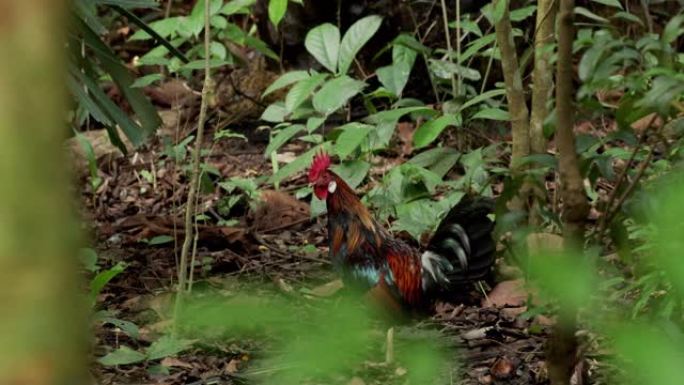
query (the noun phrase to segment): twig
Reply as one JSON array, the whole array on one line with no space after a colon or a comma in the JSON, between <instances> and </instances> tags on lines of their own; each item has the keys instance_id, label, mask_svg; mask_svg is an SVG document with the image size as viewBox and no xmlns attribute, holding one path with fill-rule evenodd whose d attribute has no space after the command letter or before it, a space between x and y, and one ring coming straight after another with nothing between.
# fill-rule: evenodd
<instances>
[{"instance_id":1,"label":"twig","mask_svg":"<svg viewBox=\"0 0 684 385\"><path fill-rule=\"evenodd\" d=\"M193 154L193 162L185 214L185 236L181 251L180 264L178 271L178 286L174 310L174 325L173 330L174 334L178 334L178 320L183 301L184 294L187 290L186 284L188 273L188 255L193 238L193 215L196 208L195 203L195 196L199 182L200 168L200 157L206 119L209 90L211 85L210 62L210 0L204 0L205 5L204 14L205 27L204 32L205 70L197 132Z\"/></svg>"},{"instance_id":2,"label":"twig","mask_svg":"<svg viewBox=\"0 0 684 385\"><path fill-rule=\"evenodd\" d=\"M653 157L654 152L652 147L646 158L642 163L639 168L634 178L627 187L624 192L617 201L615 205L611 210L607 211L604 216L606 224L611 222L612 220L631 193L632 193L643 176L649 164ZM597 235L601 236L603 232L602 232Z\"/></svg>"},{"instance_id":3,"label":"twig","mask_svg":"<svg viewBox=\"0 0 684 385\"><path fill-rule=\"evenodd\" d=\"M638 139L637 143L626 164L619 174L613 189L610 193L604 209L604 214L599 222L596 239L600 240L604 233L614 214L610 214L613 208L614 202L617 196L621 186L625 179L633 161L639 151L640 147L644 142L646 137L646 133L649 131L657 116L655 113Z\"/></svg>"},{"instance_id":4,"label":"twig","mask_svg":"<svg viewBox=\"0 0 684 385\"><path fill-rule=\"evenodd\" d=\"M447 54L449 63L453 64L453 49L451 43L448 21L447 9L446 7L445 0L441 0L442 16L444 28L444 32L446 40L447 46ZM458 94L458 90L457 79L452 72L451 77L452 89L453 97L456 97Z\"/></svg>"}]
</instances>

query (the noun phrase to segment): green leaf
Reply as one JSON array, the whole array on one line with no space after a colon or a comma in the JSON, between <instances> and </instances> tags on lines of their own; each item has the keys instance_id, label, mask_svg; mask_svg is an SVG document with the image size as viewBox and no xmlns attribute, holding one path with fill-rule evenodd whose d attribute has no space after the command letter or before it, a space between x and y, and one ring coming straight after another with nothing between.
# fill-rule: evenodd
<instances>
[{"instance_id":1,"label":"green leaf","mask_svg":"<svg viewBox=\"0 0 684 385\"><path fill-rule=\"evenodd\" d=\"M105 356L98 359L98 360L102 365L109 366L124 365L136 363L144 361L147 357L142 353L138 352L124 345L118 349L110 353Z\"/></svg>"},{"instance_id":2,"label":"green leaf","mask_svg":"<svg viewBox=\"0 0 684 385\"><path fill-rule=\"evenodd\" d=\"M486 100L488 100L498 96L505 95L505 89L495 89L493 90L487 91L472 98L467 101L461 105L459 110L462 111L469 107L480 103Z\"/></svg>"},{"instance_id":3,"label":"green leaf","mask_svg":"<svg viewBox=\"0 0 684 385\"><path fill-rule=\"evenodd\" d=\"M262 95L262 99L263 98L275 91L288 86L294 83L310 77L309 73L306 71L292 71L284 74L277 79L270 85L267 88Z\"/></svg>"},{"instance_id":4,"label":"green leaf","mask_svg":"<svg viewBox=\"0 0 684 385\"><path fill-rule=\"evenodd\" d=\"M227 55L227 50L225 46L221 43L216 41L212 41L211 43L210 41L210 52L211 56L215 57L221 60L225 60Z\"/></svg>"},{"instance_id":5,"label":"green leaf","mask_svg":"<svg viewBox=\"0 0 684 385\"><path fill-rule=\"evenodd\" d=\"M592 0L593 2L598 3L612 7L620 9L623 9L623 7L620 2L619 0Z\"/></svg>"},{"instance_id":6,"label":"green leaf","mask_svg":"<svg viewBox=\"0 0 684 385\"><path fill-rule=\"evenodd\" d=\"M665 43L669 44L676 40L684 31L682 27L682 23L684 22L684 14L679 14L668 21L662 33L662 37L661 38Z\"/></svg>"},{"instance_id":7,"label":"green leaf","mask_svg":"<svg viewBox=\"0 0 684 385\"><path fill-rule=\"evenodd\" d=\"M410 64L405 62L398 63L393 63L392 65L379 68L376 70L376 74L381 84L388 90L398 97L400 97L408 81L412 69Z\"/></svg>"},{"instance_id":8,"label":"green leaf","mask_svg":"<svg viewBox=\"0 0 684 385\"><path fill-rule=\"evenodd\" d=\"M319 112L327 116L336 111L347 103L349 99L359 93L367 85L364 82L353 79L346 75L342 75L325 83L317 93L313 97L313 107Z\"/></svg>"},{"instance_id":9,"label":"green leaf","mask_svg":"<svg viewBox=\"0 0 684 385\"><path fill-rule=\"evenodd\" d=\"M167 335L152 343L147 350L147 358L150 360L154 360L175 355L180 352L187 349L191 346L191 342L186 340L179 340Z\"/></svg>"},{"instance_id":10,"label":"green leaf","mask_svg":"<svg viewBox=\"0 0 684 385\"><path fill-rule=\"evenodd\" d=\"M108 269L97 274L92 280L90 284L90 293L91 301L94 303L97 297L105 286L108 283L115 277L121 273L125 270L126 266L123 262L119 262L114 266Z\"/></svg>"},{"instance_id":11,"label":"green leaf","mask_svg":"<svg viewBox=\"0 0 684 385\"><path fill-rule=\"evenodd\" d=\"M357 53L377 31L382 22L382 18L378 16L372 15L363 18L357 21L346 31L339 48L338 67L340 74L346 74Z\"/></svg>"},{"instance_id":12,"label":"green leaf","mask_svg":"<svg viewBox=\"0 0 684 385\"><path fill-rule=\"evenodd\" d=\"M330 142L325 142L320 145L314 147L291 162L286 165L268 179L268 183L278 183L290 176L309 167L316 152L322 149L329 150Z\"/></svg>"},{"instance_id":13,"label":"green leaf","mask_svg":"<svg viewBox=\"0 0 684 385\"><path fill-rule=\"evenodd\" d=\"M142 88L162 79L164 77L160 74L151 74L136 79L134 83L130 86L132 87L137 88Z\"/></svg>"},{"instance_id":14,"label":"green leaf","mask_svg":"<svg viewBox=\"0 0 684 385\"><path fill-rule=\"evenodd\" d=\"M90 272L95 272L100 269L97 263L98 259L97 253L93 249L89 248L83 248L79 250L79 259L81 263L86 270Z\"/></svg>"},{"instance_id":15,"label":"green leaf","mask_svg":"<svg viewBox=\"0 0 684 385\"><path fill-rule=\"evenodd\" d=\"M84 42L92 49L94 54L99 60L102 69L110 75L134 111L140 122L140 127L134 123L130 124L125 123L121 127L127 136L136 147L140 145L154 130L161 125L161 119L158 115L155 108L147 99L140 89L130 87L134 81L133 77L117 56L111 51L88 26L82 23L77 23L79 29L83 35ZM110 116L122 114L119 108L115 105L109 110ZM117 123L121 124L125 119L117 118ZM99 88L95 84L93 88Z\"/></svg>"},{"instance_id":16,"label":"green leaf","mask_svg":"<svg viewBox=\"0 0 684 385\"><path fill-rule=\"evenodd\" d=\"M220 13L224 14L228 16L235 14L250 14L250 7L256 3L256 0L230 0L221 8Z\"/></svg>"},{"instance_id":17,"label":"green leaf","mask_svg":"<svg viewBox=\"0 0 684 385\"><path fill-rule=\"evenodd\" d=\"M305 46L308 52L321 64L331 72L335 73L337 70L338 53L340 48L340 34L338 28L332 24L325 23L310 30L305 39Z\"/></svg>"},{"instance_id":18,"label":"green leaf","mask_svg":"<svg viewBox=\"0 0 684 385\"><path fill-rule=\"evenodd\" d=\"M438 118L430 120L424 123L415 131L413 139L414 147L417 149L427 146L435 140L447 126L459 124L455 116L451 115L444 115Z\"/></svg>"},{"instance_id":19,"label":"green leaf","mask_svg":"<svg viewBox=\"0 0 684 385\"><path fill-rule=\"evenodd\" d=\"M93 3L99 5L113 5L128 9L131 8L158 8L158 3L153 0L92 0Z\"/></svg>"},{"instance_id":20,"label":"green leaf","mask_svg":"<svg viewBox=\"0 0 684 385\"><path fill-rule=\"evenodd\" d=\"M287 114L287 110L282 102L277 102L268 106L261 116L260 119L268 122L277 123L283 122Z\"/></svg>"},{"instance_id":21,"label":"green leaf","mask_svg":"<svg viewBox=\"0 0 684 385\"><path fill-rule=\"evenodd\" d=\"M297 134L305 130L305 126L299 124L295 124L287 127L278 131L271 139L265 151L264 156L266 157L270 157L271 153L278 150L281 146L287 142Z\"/></svg>"},{"instance_id":22,"label":"green leaf","mask_svg":"<svg viewBox=\"0 0 684 385\"><path fill-rule=\"evenodd\" d=\"M575 7L574 12L579 15L583 16L595 21L602 23L608 24L609 22L610 21L598 15L583 7Z\"/></svg>"},{"instance_id":23,"label":"green leaf","mask_svg":"<svg viewBox=\"0 0 684 385\"><path fill-rule=\"evenodd\" d=\"M518 22L526 19L533 15L537 9L537 5L532 5L521 8L515 9L510 12L510 20L513 22Z\"/></svg>"},{"instance_id":24,"label":"green leaf","mask_svg":"<svg viewBox=\"0 0 684 385\"><path fill-rule=\"evenodd\" d=\"M410 159L407 163L410 163L420 167L426 168L442 178L450 171L457 162L460 156L459 152L452 148L446 147L438 147L420 153Z\"/></svg>"},{"instance_id":25,"label":"green leaf","mask_svg":"<svg viewBox=\"0 0 684 385\"><path fill-rule=\"evenodd\" d=\"M332 170L339 175L342 179L346 181L349 186L354 189L364 180L371 166L368 162L356 159L358 160L345 161L340 164L333 166Z\"/></svg>"},{"instance_id":26,"label":"green leaf","mask_svg":"<svg viewBox=\"0 0 684 385\"><path fill-rule=\"evenodd\" d=\"M288 0L269 0L268 10L269 20L277 27L284 16L287 10Z\"/></svg>"},{"instance_id":27,"label":"green leaf","mask_svg":"<svg viewBox=\"0 0 684 385\"><path fill-rule=\"evenodd\" d=\"M430 115L434 115L438 112L429 107L421 106L415 106L413 107L403 107L379 112L368 116L365 120L372 124L378 124L390 122L396 122L403 116L410 113L424 113Z\"/></svg>"},{"instance_id":28,"label":"green leaf","mask_svg":"<svg viewBox=\"0 0 684 385\"><path fill-rule=\"evenodd\" d=\"M105 324L111 324L120 329L129 336L133 338L139 338L139 329L137 325L132 322L115 318L110 317L106 317L101 320Z\"/></svg>"},{"instance_id":29,"label":"green leaf","mask_svg":"<svg viewBox=\"0 0 684 385\"><path fill-rule=\"evenodd\" d=\"M500 21L503 17L508 7L508 1L506 0L495 0L493 3L493 19L494 23L496 23Z\"/></svg>"},{"instance_id":30,"label":"green leaf","mask_svg":"<svg viewBox=\"0 0 684 385\"><path fill-rule=\"evenodd\" d=\"M510 117L507 111L502 110L498 108L484 108L473 115L471 119L488 119L493 120L506 121L510 119Z\"/></svg>"},{"instance_id":31,"label":"green leaf","mask_svg":"<svg viewBox=\"0 0 684 385\"><path fill-rule=\"evenodd\" d=\"M171 236L167 235L159 235L154 237L147 242L150 245L157 245L169 243L173 241L175 239Z\"/></svg>"},{"instance_id":32,"label":"green leaf","mask_svg":"<svg viewBox=\"0 0 684 385\"><path fill-rule=\"evenodd\" d=\"M361 145L371 131L372 126L356 122L352 122L338 128L343 131L342 132L337 139L334 146L335 153L342 159L346 158L349 155L357 148Z\"/></svg>"},{"instance_id":33,"label":"green leaf","mask_svg":"<svg viewBox=\"0 0 684 385\"><path fill-rule=\"evenodd\" d=\"M451 79L453 74L460 74L464 79L476 81L481 80L481 75L477 70L449 62L448 60L442 60L430 59L429 62L431 71L438 77L442 79Z\"/></svg>"},{"instance_id":34,"label":"green leaf","mask_svg":"<svg viewBox=\"0 0 684 385\"><path fill-rule=\"evenodd\" d=\"M170 18L163 19L149 23L149 27L151 28L161 36L165 38L170 38L177 31L178 25L178 18L174 17L168 17ZM141 29L133 34L129 39L130 41L151 39L152 37L148 33Z\"/></svg>"},{"instance_id":35,"label":"green leaf","mask_svg":"<svg viewBox=\"0 0 684 385\"><path fill-rule=\"evenodd\" d=\"M301 80L292 86L285 98L285 108L287 113L291 113L309 98L316 88L324 82L328 75L326 74L316 74L308 78Z\"/></svg>"}]
</instances>

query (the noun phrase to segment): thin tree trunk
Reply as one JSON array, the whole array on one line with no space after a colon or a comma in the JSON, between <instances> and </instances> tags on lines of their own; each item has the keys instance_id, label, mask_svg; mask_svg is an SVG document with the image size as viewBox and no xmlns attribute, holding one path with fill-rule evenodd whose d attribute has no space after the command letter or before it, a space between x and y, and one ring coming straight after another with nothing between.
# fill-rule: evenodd
<instances>
[{"instance_id":1,"label":"thin tree trunk","mask_svg":"<svg viewBox=\"0 0 684 385\"><path fill-rule=\"evenodd\" d=\"M572 62L572 45L574 37L573 16L574 0L560 0L558 31L558 47L556 105L557 120L556 141L558 150L561 188L561 195L563 203L562 216L564 224L564 247L574 249L580 256L583 243L585 223L589 208L587 198L584 192L583 180L580 172L573 129L574 123L573 89L572 78L573 69ZM549 373L552 385L564 385L569 384L576 359L577 342L574 335L576 328L576 310L560 307L558 321L554 327L548 349Z\"/></svg>"},{"instance_id":2,"label":"thin tree trunk","mask_svg":"<svg viewBox=\"0 0 684 385\"><path fill-rule=\"evenodd\" d=\"M178 334L178 321L182 308L184 296L190 289L188 285L189 270L194 268L192 262L188 267L190 247L193 242L194 233L193 224L193 217L197 208L196 195L199 187L200 165L201 150L208 106L210 96L210 92L213 86L210 69L210 0L198 0L205 2L204 21L204 49L205 57L204 68L205 72L201 98L201 102L198 123L197 136L195 140L195 145L192 157L192 168L186 205L184 226L185 236L181 251L180 262L178 269L178 286L174 310L174 334ZM194 262L194 252L191 260Z\"/></svg>"},{"instance_id":3,"label":"thin tree trunk","mask_svg":"<svg viewBox=\"0 0 684 385\"><path fill-rule=\"evenodd\" d=\"M0 280L3 286L0 295L0 384L86 384L85 356L87 341L83 333L87 328L85 313L78 296L80 283L77 272L76 255L79 239L71 198L66 184L69 180L63 149L64 135L68 132L65 122L64 51L65 2L52 0L24 0L2 2L0 18L0 111Z\"/></svg>"},{"instance_id":4,"label":"thin tree trunk","mask_svg":"<svg viewBox=\"0 0 684 385\"><path fill-rule=\"evenodd\" d=\"M514 174L519 174L520 169L519 162L530 153L529 123L529 114L525 99L521 73L517 56L510 19L508 4L506 4L504 13L500 20L495 23L496 37L501 54L501 59L512 130L512 147L511 168ZM511 209L518 210L524 209L528 188L522 187L519 196L511 202ZM495 0L494 7L501 1L507 0Z\"/></svg>"},{"instance_id":5,"label":"thin tree trunk","mask_svg":"<svg viewBox=\"0 0 684 385\"><path fill-rule=\"evenodd\" d=\"M554 26L556 18L557 8L555 0L540 0L537 6L536 25L534 38L535 56L534 63L531 113L530 120L530 149L532 154L545 154L547 149L547 142L543 132L543 124L549 113L548 103L551 99L553 88L553 79L552 66L550 60L553 53L551 45L554 41ZM533 189L534 198L529 215L529 224L534 227L541 225L540 203L546 199L545 190L537 185ZM543 181L536 181L542 184Z\"/></svg>"}]
</instances>

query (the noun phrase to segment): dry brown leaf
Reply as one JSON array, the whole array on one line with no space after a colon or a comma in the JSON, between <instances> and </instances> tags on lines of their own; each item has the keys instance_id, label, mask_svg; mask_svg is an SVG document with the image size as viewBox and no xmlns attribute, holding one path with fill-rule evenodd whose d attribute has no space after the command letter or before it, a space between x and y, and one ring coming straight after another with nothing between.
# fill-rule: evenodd
<instances>
[{"instance_id":1,"label":"dry brown leaf","mask_svg":"<svg viewBox=\"0 0 684 385\"><path fill-rule=\"evenodd\" d=\"M651 125L654 128L662 127L663 121L660 117L655 114L657 113L651 113L637 120L630 125L635 131L635 132L640 134L645 130Z\"/></svg>"},{"instance_id":2,"label":"dry brown leaf","mask_svg":"<svg viewBox=\"0 0 684 385\"><path fill-rule=\"evenodd\" d=\"M290 195L280 191L270 190L265 190L260 195L261 201L251 216L252 216L254 229L260 232L267 232L278 231L308 221L310 217L308 204L299 201Z\"/></svg>"},{"instance_id":3,"label":"dry brown leaf","mask_svg":"<svg viewBox=\"0 0 684 385\"><path fill-rule=\"evenodd\" d=\"M240 367L241 361L240 359L232 359L225 365L224 369L224 373L227 374L233 374L238 372Z\"/></svg>"},{"instance_id":4,"label":"dry brown leaf","mask_svg":"<svg viewBox=\"0 0 684 385\"><path fill-rule=\"evenodd\" d=\"M340 279L335 280L316 287L310 290L310 294L314 295L318 297L329 297L335 294L345 286Z\"/></svg>"},{"instance_id":5,"label":"dry brown leaf","mask_svg":"<svg viewBox=\"0 0 684 385\"><path fill-rule=\"evenodd\" d=\"M509 280L498 283L482 302L482 307L520 307L524 305L528 296L528 292L525 286L525 282L522 278L515 280Z\"/></svg>"},{"instance_id":6,"label":"dry brown leaf","mask_svg":"<svg viewBox=\"0 0 684 385\"><path fill-rule=\"evenodd\" d=\"M160 364L163 366L168 367L180 367L189 369L193 368L193 365L189 363L173 357L165 357L165 358L161 360Z\"/></svg>"},{"instance_id":7,"label":"dry brown leaf","mask_svg":"<svg viewBox=\"0 0 684 385\"><path fill-rule=\"evenodd\" d=\"M498 379L505 379L510 377L513 373L515 369L515 365L506 357L499 357L494 363L490 369L491 374Z\"/></svg>"}]
</instances>

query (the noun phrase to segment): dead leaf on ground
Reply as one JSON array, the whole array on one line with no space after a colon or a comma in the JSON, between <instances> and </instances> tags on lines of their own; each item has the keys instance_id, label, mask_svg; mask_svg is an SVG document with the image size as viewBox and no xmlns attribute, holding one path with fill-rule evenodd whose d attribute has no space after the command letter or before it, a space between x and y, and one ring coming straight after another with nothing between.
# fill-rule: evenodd
<instances>
[{"instance_id":1,"label":"dead leaf on ground","mask_svg":"<svg viewBox=\"0 0 684 385\"><path fill-rule=\"evenodd\" d=\"M253 226L256 231L264 233L280 230L308 221L310 217L309 208L308 204L304 203L285 193L280 191L270 190L266 190L261 193L261 200L259 204L252 215L253 219Z\"/></svg>"},{"instance_id":2,"label":"dead leaf on ground","mask_svg":"<svg viewBox=\"0 0 684 385\"><path fill-rule=\"evenodd\" d=\"M359 377L354 377L346 384L349 385L365 385L365 384L364 380Z\"/></svg>"},{"instance_id":3,"label":"dead leaf on ground","mask_svg":"<svg viewBox=\"0 0 684 385\"><path fill-rule=\"evenodd\" d=\"M491 374L498 379L505 379L510 377L514 373L515 367L512 361L505 357L499 357L494 363L490 369Z\"/></svg>"},{"instance_id":4,"label":"dead leaf on ground","mask_svg":"<svg viewBox=\"0 0 684 385\"><path fill-rule=\"evenodd\" d=\"M316 287L310 290L309 293L315 296L320 297L329 297L335 294L345 286L340 279L335 280Z\"/></svg>"},{"instance_id":5,"label":"dead leaf on ground","mask_svg":"<svg viewBox=\"0 0 684 385\"><path fill-rule=\"evenodd\" d=\"M522 278L515 280L509 280L498 283L482 302L482 307L520 307L524 305L527 299L529 293L525 287L525 282Z\"/></svg>"},{"instance_id":6,"label":"dead leaf on ground","mask_svg":"<svg viewBox=\"0 0 684 385\"><path fill-rule=\"evenodd\" d=\"M401 154L404 156L411 154L413 150L412 144L413 142L413 137L415 130L415 124L411 122L401 122L397 124L397 136L402 143L401 150Z\"/></svg>"},{"instance_id":7,"label":"dead leaf on ground","mask_svg":"<svg viewBox=\"0 0 684 385\"><path fill-rule=\"evenodd\" d=\"M663 126L663 120L655 113L651 113L637 120L630 125L634 129L636 133L640 134L644 132L650 126L653 128L657 128Z\"/></svg>"},{"instance_id":8,"label":"dead leaf on ground","mask_svg":"<svg viewBox=\"0 0 684 385\"><path fill-rule=\"evenodd\" d=\"M192 369L193 365L189 363L173 357L166 357L159 363L163 366L168 367L179 367L183 368Z\"/></svg>"},{"instance_id":9,"label":"dead leaf on ground","mask_svg":"<svg viewBox=\"0 0 684 385\"><path fill-rule=\"evenodd\" d=\"M111 143L109 136L106 129L86 131L81 133L82 137L89 142L93 150L94 157L98 164L105 158L114 159L124 156L119 149ZM65 141L66 147L70 153L75 173L81 177L85 177L90 174L89 165L89 160L82 145L77 137L73 137ZM134 147L119 128L118 133L128 151L131 151Z\"/></svg>"},{"instance_id":10,"label":"dead leaf on ground","mask_svg":"<svg viewBox=\"0 0 684 385\"><path fill-rule=\"evenodd\" d=\"M233 374L238 372L240 367L241 361L240 359L234 359L236 358L232 359L225 365L224 369L224 373L227 374Z\"/></svg>"}]
</instances>

